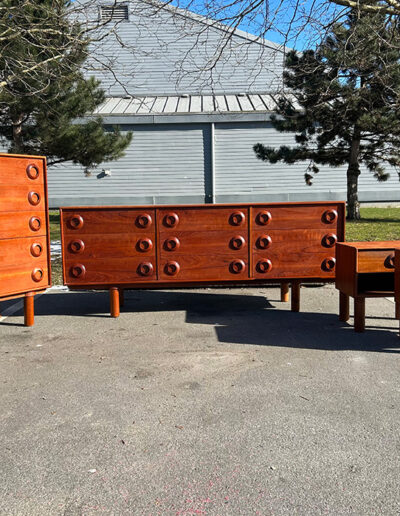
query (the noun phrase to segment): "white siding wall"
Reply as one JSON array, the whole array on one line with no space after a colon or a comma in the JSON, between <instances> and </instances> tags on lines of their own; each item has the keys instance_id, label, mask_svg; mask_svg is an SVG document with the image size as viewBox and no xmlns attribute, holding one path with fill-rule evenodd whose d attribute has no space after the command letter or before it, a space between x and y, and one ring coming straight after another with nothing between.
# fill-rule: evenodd
<instances>
[{"instance_id":1,"label":"white siding wall","mask_svg":"<svg viewBox=\"0 0 400 516\"><path fill-rule=\"evenodd\" d=\"M146 204L176 202L204 202L206 186L205 173L207 147L209 140L207 125L192 125L136 126L124 126L124 130L133 130L133 140L124 157L116 162L104 163L88 177L85 176L82 168L68 163L49 169L49 194L51 206L69 205L122 204ZM102 174L102 169L109 169L112 177L107 177Z\"/></svg>"},{"instance_id":2,"label":"white siding wall","mask_svg":"<svg viewBox=\"0 0 400 516\"><path fill-rule=\"evenodd\" d=\"M304 179L307 163L299 163L292 165L278 164L268 164L257 159L253 150L253 145L258 142L273 147L294 144L294 139L292 135L278 132L268 123L257 123L216 124L215 133L216 193L216 202L227 202L233 200L292 200L340 200L346 198L346 167L334 168L320 167L320 172L316 175L312 186L306 185ZM371 173L363 169L359 179L360 200L366 201L385 200L400 200L400 185L397 173L393 169L389 181L382 183L378 183Z\"/></svg>"},{"instance_id":3,"label":"white siding wall","mask_svg":"<svg viewBox=\"0 0 400 516\"><path fill-rule=\"evenodd\" d=\"M227 33L214 27L210 27L188 16L173 14L170 10L156 9L143 2L130 2L130 20L119 23L116 29L123 47L112 34L100 43L92 45L92 52L98 59L92 62L94 70L87 74L95 76L102 81L102 85L109 95L122 95L126 93L134 95L169 95L179 93L205 93L213 91L217 93L257 92L264 93L277 90L281 84L283 54L273 42L268 46L234 35L226 46ZM216 66L210 70L214 57L225 44ZM97 16L98 11L94 11L93 16Z\"/></svg>"}]
</instances>

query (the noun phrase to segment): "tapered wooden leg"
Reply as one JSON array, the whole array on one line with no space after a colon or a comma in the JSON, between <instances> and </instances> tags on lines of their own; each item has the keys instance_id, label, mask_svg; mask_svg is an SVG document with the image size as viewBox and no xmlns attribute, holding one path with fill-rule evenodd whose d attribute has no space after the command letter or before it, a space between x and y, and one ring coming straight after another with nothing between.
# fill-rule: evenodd
<instances>
[{"instance_id":1,"label":"tapered wooden leg","mask_svg":"<svg viewBox=\"0 0 400 516\"><path fill-rule=\"evenodd\" d=\"M281 302L288 302L289 300L289 283L285 282L283 283L281 283Z\"/></svg>"},{"instance_id":2,"label":"tapered wooden leg","mask_svg":"<svg viewBox=\"0 0 400 516\"><path fill-rule=\"evenodd\" d=\"M356 332L363 332L365 329L365 298L361 297L358 297L354 298L354 328Z\"/></svg>"},{"instance_id":3,"label":"tapered wooden leg","mask_svg":"<svg viewBox=\"0 0 400 516\"><path fill-rule=\"evenodd\" d=\"M25 294L24 303L24 325L27 326L33 326L34 324L34 294L30 292Z\"/></svg>"},{"instance_id":4,"label":"tapered wooden leg","mask_svg":"<svg viewBox=\"0 0 400 516\"><path fill-rule=\"evenodd\" d=\"M294 312L299 312L300 310L300 281L295 280L291 284L291 310Z\"/></svg>"},{"instance_id":5,"label":"tapered wooden leg","mask_svg":"<svg viewBox=\"0 0 400 516\"><path fill-rule=\"evenodd\" d=\"M344 322L348 321L350 316L349 309L349 296L343 293L344 292L339 292L339 320Z\"/></svg>"},{"instance_id":6,"label":"tapered wooden leg","mask_svg":"<svg viewBox=\"0 0 400 516\"><path fill-rule=\"evenodd\" d=\"M119 292L119 299L120 307L123 307L124 305L124 289L121 289L120 287Z\"/></svg>"},{"instance_id":7,"label":"tapered wooden leg","mask_svg":"<svg viewBox=\"0 0 400 516\"><path fill-rule=\"evenodd\" d=\"M120 314L119 295L119 289L116 287L110 287L109 291L110 293L110 313L111 317L117 318Z\"/></svg>"}]
</instances>

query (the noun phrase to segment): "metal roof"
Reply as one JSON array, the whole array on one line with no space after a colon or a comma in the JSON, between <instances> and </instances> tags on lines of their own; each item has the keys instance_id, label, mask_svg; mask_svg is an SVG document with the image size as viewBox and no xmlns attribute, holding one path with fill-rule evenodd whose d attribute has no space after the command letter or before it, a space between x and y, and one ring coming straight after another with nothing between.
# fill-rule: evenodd
<instances>
[{"instance_id":1,"label":"metal roof","mask_svg":"<svg viewBox=\"0 0 400 516\"><path fill-rule=\"evenodd\" d=\"M219 95L203 95L157 96L131 97L109 97L94 113L102 116L155 115L219 114L238 113L269 113L275 110L276 104L274 96L270 94L251 94L239 93L241 94Z\"/></svg>"}]
</instances>

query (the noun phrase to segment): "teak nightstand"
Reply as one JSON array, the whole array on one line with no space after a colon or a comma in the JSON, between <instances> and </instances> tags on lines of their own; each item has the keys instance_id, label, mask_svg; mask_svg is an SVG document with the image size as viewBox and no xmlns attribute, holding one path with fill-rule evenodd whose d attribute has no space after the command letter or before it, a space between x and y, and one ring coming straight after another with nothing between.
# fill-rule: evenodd
<instances>
[{"instance_id":1,"label":"teak nightstand","mask_svg":"<svg viewBox=\"0 0 400 516\"><path fill-rule=\"evenodd\" d=\"M339 317L341 321L347 321L349 317L349 296L354 297L354 328L358 333L365 330L365 298L395 296L396 304L396 319L400 318L400 283L398 277L400 273L400 241L381 241L379 242L362 242L336 243L336 287L340 292L340 312Z\"/></svg>"}]
</instances>

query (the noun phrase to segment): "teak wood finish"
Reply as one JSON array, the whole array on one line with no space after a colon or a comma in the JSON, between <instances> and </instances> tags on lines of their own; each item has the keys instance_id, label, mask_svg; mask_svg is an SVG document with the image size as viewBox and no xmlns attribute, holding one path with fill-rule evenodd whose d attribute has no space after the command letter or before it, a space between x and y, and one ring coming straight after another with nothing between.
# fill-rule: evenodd
<instances>
[{"instance_id":1,"label":"teak wood finish","mask_svg":"<svg viewBox=\"0 0 400 516\"><path fill-rule=\"evenodd\" d=\"M34 294L47 289L51 284L49 228L47 190L46 160L44 157L0 154L0 301L24 296L24 303L25 325L31 327L34 323Z\"/></svg>"},{"instance_id":2,"label":"teak wood finish","mask_svg":"<svg viewBox=\"0 0 400 516\"><path fill-rule=\"evenodd\" d=\"M396 306L395 317L400 319L400 251L395 250L400 247L400 241L381 241L379 242L360 242L338 243L336 247L337 264L336 269L336 287L340 292L339 319L346 322L350 317L349 308L349 296L354 298L354 330L362 333L365 329L365 298L395 296Z\"/></svg>"},{"instance_id":3,"label":"teak wood finish","mask_svg":"<svg viewBox=\"0 0 400 516\"><path fill-rule=\"evenodd\" d=\"M300 310L300 283L306 281L333 281L335 277L335 244L344 240L345 203L341 202L316 202L311 203L237 204L204 205L77 207L61 208L61 228L64 284L71 289L110 289L111 316L118 317L124 289L141 288L160 288L276 282L282 285L281 300L288 301L288 285L292 284L292 311Z\"/></svg>"}]
</instances>

